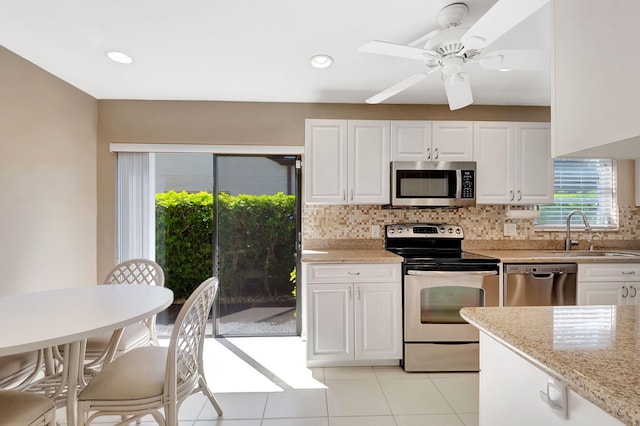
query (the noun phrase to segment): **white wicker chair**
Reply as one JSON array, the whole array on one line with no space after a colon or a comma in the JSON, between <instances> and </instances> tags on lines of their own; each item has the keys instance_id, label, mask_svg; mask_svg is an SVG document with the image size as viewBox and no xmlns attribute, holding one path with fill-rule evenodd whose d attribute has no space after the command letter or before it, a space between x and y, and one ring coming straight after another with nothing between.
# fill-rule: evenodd
<instances>
[{"instance_id":1,"label":"white wicker chair","mask_svg":"<svg viewBox=\"0 0 640 426\"><path fill-rule=\"evenodd\" d=\"M0 389L16 388L29 383L33 380L44 367L44 355L42 350L39 350L0 357Z\"/></svg>"},{"instance_id":2,"label":"white wicker chair","mask_svg":"<svg viewBox=\"0 0 640 426\"><path fill-rule=\"evenodd\" d=\"M159 425L177 426L179 406L191 393L202 392L209 400L220 417L223 411L209 389L204 376L203 365L203 349L206 323L218 289L218 279L214 277L207 280L198 287L184 304L175 322L168 348L154 346L135 349L124 354L105 366L78 395L78 425L88 425L98 417L108 415L123 415L122 425L137 421L149 413Z\"/></svg>"},{"instance_id":3,"label":"white wicker chair","mask_svg":"<svg viewBox=\"0 0 640 426\"><path fill-rule=\"evenodd\" d=\"M0 390L0 425L5 426L56 426L55 413L55 405L53 400L38 394L20 391L10 390Z\"/></svg>"},{"instance_id":4,"label":"white wicker chair","mask_svg":"<svg viewBox=\"0 0 640 426\"><path fill-rule=\"evenodd\" d=\"M158 345L156 329L156 319L155 315L142 322L128 326L123 331L118 344L116 348L113 341L118 337L110 332L87 339L85 351L86 368L101 368L102 364L134 348L150 345ZM131 259L116 265L106 276L103 284L134 284L164 286L164 274L162 268L156 262L146 259Z\"/></svg>"}]
</instances>

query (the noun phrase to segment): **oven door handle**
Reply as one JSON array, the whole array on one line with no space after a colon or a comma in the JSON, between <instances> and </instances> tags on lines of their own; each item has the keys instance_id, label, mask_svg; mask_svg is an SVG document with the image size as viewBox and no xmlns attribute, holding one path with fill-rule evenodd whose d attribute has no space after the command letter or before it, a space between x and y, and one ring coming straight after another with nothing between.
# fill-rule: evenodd
<instances>
[{"instance_id":1,"label":"oven door handle","mask_svg":"<svg viewBox=\"0 0 640 426\"><path fill-rule=\"evenodd\" d=\"M407 275L426 276L448 276L459 275L488 276L493 276L498 275L498 271L428 271L414 270L405 271Z\"/></svg>"}]
</instances>

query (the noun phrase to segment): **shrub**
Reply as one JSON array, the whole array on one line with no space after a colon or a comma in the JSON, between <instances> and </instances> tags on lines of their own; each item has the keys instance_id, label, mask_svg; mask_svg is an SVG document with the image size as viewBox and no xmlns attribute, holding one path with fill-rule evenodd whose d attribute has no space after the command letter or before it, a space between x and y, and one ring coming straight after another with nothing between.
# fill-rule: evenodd
<instances>
[{"instance_id":1,"label":"shrub","mask_svg":"<svg viewBox=\"0 0 640 426\"><path fill-rule=\"evenodd\" d=\"M277 301L291 298L290 272L295 266L295 196L282 194L256 196L243 194L235 196L222 193L218 195L218 234L220 249L219 270L221 301L242 302L261 300ZM170 191L156 195L156 259L164 269L166 277L165 285L174 291L175 299L184 299L205 279L212 275L213 236L216 231L213 216L213 195L205 192L192 193Z\"/></svg>"}]
</instances>

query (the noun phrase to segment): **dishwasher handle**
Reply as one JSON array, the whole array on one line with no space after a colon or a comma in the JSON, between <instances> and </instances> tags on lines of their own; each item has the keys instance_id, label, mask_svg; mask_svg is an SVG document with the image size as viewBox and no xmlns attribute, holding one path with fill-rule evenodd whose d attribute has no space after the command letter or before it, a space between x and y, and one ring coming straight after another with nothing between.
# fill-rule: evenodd
<instances>
[{"instance_id":1,"label":"dishwasher handle","mask_svg":"<svg viewBox=\"0 0 640 426\"><path fill-rule=\"evenodd\" d=\"M549 273L545 274L531 273L526 273L523 275L530 275L535 279L547 279L552 278L556 275L561 275L564 273Z\"/></svg>"}]
</instances>

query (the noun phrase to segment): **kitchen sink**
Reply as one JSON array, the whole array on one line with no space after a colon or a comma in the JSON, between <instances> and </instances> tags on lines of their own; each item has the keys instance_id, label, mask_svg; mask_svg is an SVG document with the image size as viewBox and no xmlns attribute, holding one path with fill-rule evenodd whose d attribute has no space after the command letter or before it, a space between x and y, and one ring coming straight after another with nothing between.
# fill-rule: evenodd
<instances>
[{"instance_id":1,"label":"kitchen sink","mask_svg":"<svg viewBox=\"0 0 640 426\"><path fill-rule=\"evenodd\" d=\"M549 257L639 257L638 254L622 252L614 251L559 251L555 252L549 253Z\"/></svg>"}]
</instances>

